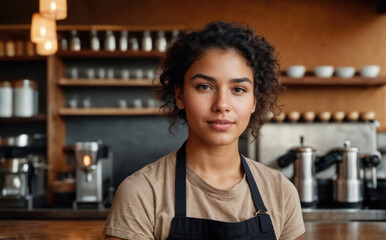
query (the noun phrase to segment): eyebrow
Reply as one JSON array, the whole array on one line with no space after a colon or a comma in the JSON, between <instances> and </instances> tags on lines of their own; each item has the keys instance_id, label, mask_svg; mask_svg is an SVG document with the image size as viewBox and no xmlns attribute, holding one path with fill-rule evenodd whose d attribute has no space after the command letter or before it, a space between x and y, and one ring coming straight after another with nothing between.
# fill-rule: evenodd
<instances>
[{"instance_id":1,"label":"eyebrow","mask_svg":"<svg viewBox=\"0 0 386 240\"><path fill-rule=\"evenodd\" d=\"M216 82L216 79L212 77L202 74L197 74L193 76L190 80L195 80L193 79L201 78L211 82ZM241 78L234 78L230 80L231 83L235 83L248 82L253 85L251 80L249 78L245 77Z\"/></svg>"}]
</instances>

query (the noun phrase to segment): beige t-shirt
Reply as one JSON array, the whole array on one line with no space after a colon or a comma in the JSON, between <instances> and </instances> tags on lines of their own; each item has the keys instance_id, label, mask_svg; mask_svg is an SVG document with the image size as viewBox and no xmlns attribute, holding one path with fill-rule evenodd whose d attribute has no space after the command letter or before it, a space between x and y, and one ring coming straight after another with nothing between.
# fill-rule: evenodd
<instances>
[{"instance_id":1,"label":"beige t-shirt","mask_svg":"<svg viewBox=\"0 0 386 240\"><path fill-rule=\"evenodd\" d=\"M125 239L166 239L169 235L172 220L175 214L175 180L176 150L168 155L146 166L125 179L121 184L118 189L104 229L104 234ZM226 222L238 222L253 218L256 211L248 184L245 177L230 190L223 190L215 188L206 183L202 178L187 166L186 198L186 213L188 217L216 220ZM305 232L300 203L296 189L293 184L278 171L269 168L255 161L246 159L272 221L277 239L288 239L293 240Z\"/></svg>"}]
</instances>

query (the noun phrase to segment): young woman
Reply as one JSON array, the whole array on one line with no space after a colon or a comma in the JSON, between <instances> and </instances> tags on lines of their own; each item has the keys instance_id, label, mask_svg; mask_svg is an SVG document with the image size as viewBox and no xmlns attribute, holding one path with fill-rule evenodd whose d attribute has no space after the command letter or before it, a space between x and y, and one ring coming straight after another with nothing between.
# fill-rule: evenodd
<instances>
[{"instance_id":1,"label":"young woman","mask_svg":"<svg viewBox=\"0 0 386 240\"><path fill-rule=\"evenodd\" d=\"M249 127L255 136L263 123L268 111L274 109L280 88L278 81L278 66L273 47L263 38L254 34L251 29L235 24L215 22L206 26L203 30L190 33L178 40L168 51L162 66L160 97L171 111L172 126L179 117L187 123L189 132L187 141L177 150L138 171L124 180L117 191L104 231L106 238L137 239L301 239L305 231L299 199L295 187L279 172L242 156L238 148L240 135Z\"/></svg>"}]
</instances>

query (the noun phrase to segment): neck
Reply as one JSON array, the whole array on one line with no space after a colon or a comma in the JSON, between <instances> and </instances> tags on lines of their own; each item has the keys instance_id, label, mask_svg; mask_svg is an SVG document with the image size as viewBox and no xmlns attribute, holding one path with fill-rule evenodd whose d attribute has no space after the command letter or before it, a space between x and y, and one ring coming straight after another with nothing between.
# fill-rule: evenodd
<instances>
[{"instance_id":1,"label":"neck","mask_svg":"<svg viewBox=\"0 0 386 240\"><path fill-rule=\"evenodd\" d=\"M243 170L241 166L241 162L238 147L238 141L233 142L229 145L221 146L210 146L197 141L189 137L186 144L186 162L188 166L198 174L205 180L209 181L215 179L234 178L241 179L243 176Z\"/></svg>"}]
</instances>

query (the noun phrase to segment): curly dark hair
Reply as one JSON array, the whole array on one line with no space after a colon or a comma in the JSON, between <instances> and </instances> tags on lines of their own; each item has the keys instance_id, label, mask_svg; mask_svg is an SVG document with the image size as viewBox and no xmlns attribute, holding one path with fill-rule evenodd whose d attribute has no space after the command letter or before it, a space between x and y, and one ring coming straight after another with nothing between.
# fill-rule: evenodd
<instances>
[{"instance_id":1,"label":"curly dark hair","mask_svg":"<svg viewBox=\"0 0 386 240\"><path fill-rule=\"evenodd\" d=\"M167 50L166 55L161 65L162 72L160 76L160 86L157 90L158 99L163 102L162 108L169 108L170 131L176 122L177 118L181 118L186 124L186 117L185 110L181 110L177 108L175 98L175 86L184 87L184 75L193 63L201 57L207 50L215 48L225 49L233 49L243 56L253 71L254 80L254 95L256 98L256 107L255 111L251 116L248 127L252 130L252 135L256 138L261 127L266 120L266 117L269 110L275 114L280 108L277 104L277 97L283 89L278 80L279 72L279 64L273 47L262 37L256 34L250 27L232 23L228 23L219 21L209 23L203 30L190 32L179 39Z\"/></svg>"}]
</instances>

